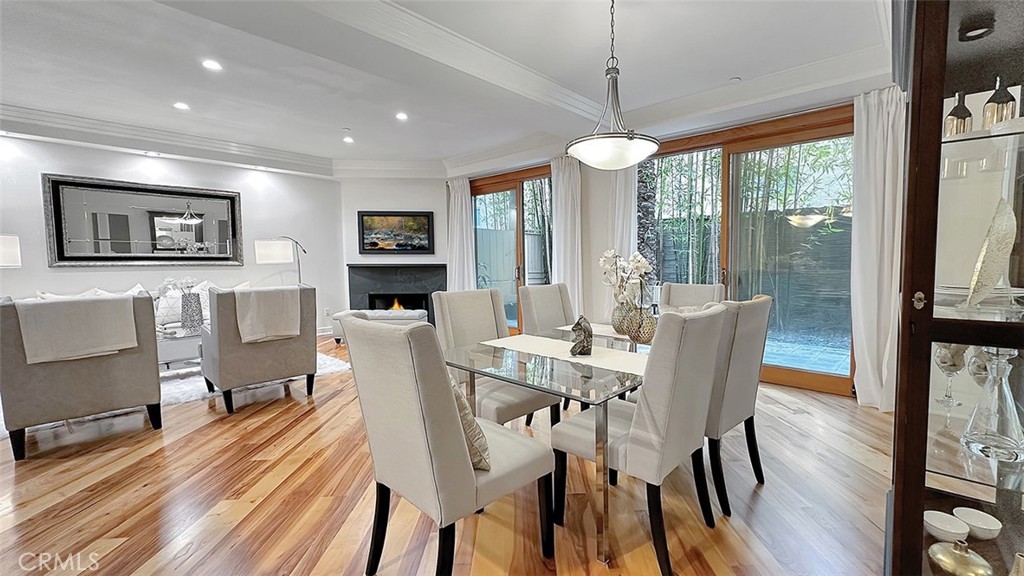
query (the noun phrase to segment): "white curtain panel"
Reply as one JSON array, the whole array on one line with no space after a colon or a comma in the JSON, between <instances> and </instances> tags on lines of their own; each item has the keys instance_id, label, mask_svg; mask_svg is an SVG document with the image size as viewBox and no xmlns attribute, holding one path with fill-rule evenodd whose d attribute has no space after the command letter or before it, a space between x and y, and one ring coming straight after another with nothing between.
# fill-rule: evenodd
<instances>
[{"instance_id":1,"label":"white curtain panel","mask_svg":"<svg viewBox=\"0 0 1024 576\"><path fill-rule=\"evenodd\" d=\"M851 271L851 294L853 343L856 371L854 379L859 403L887 412L894 410L897 367L897 354L900 302L900 256L903 218L904 153L906 144L906 96L897 86L859 95L854 101L854 163Z\"/></svg>"},{"instance_id":2,"label":"white curtain panel","mask_svg":"<svg viewBox=\"0 0 1024 576\"><path fill-rule=\"evenodd\" d=\"M474 224L473 204L468 177L448 179L448 226L447 291L471 290L476 288Z\"/></svg>"},{"instance_id":3,"label":"white curtain panel","mask_svg":"<svg viewBox=\"0 0 1024 576\"><path fill-rule=\"evenodd\" d=\"M581 185L580 164L577 159L567 156L554 158L551 163L552 177L552 241L553 245L552 266L552 283L566 283L570 299L577 313L582 307L582 247L581 208Z\"/></svg>"},{"instance_id":4,"label":"white curtain panel","mask_svg":"<svg viewBox=\"0 0 1024 576\"><path fill-rule=\"evenodd\" d=\"M608 247L613 249L619 254L627 258L637 250L637 216L638 208L637 181L638 167L635 165L615 172L613 219L613 245ZM603 310L609 315L615 304L611 288L606 290ZM587 264L596 267L598 262L592 262Z\"/></svg>"}]
</instances>

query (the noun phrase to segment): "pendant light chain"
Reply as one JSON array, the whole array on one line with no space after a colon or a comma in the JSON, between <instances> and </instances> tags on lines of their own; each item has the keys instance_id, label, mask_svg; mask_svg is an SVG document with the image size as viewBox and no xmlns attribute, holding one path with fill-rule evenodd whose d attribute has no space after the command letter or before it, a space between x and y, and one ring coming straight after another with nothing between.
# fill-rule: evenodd
<instances>
[{"instance_id":1,"label":"pendant light chain","mask_svg":"<svg viewBox=\"0 0 1024 576\"><path fill-rule=\"evenodd\" d=\"M617 68L618 64L618 60L615 54L615 5L614 0L612 0L610 10L610 56L606 63L606 68Z\"/></svg>"}]
</instances>

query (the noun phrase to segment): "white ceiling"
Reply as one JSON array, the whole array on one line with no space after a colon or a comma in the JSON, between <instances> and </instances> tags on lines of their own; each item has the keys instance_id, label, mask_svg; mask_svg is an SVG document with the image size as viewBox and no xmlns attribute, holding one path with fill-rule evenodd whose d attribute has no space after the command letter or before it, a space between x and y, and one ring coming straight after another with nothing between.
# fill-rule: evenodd
<instances>
[{"instance_id":1,"label":"white ceiling","mask_svg":"<svg viewBox=\"0 0 1024 576\"><path fill-rule=\"evenodd\" d=\"M6 0L0 4L0 116L6 130L89 139L108 144L121 140L170 152L203 149L294 165L331 158L335 174L348 168L434 166L449 174L479 172L553 153L568 139L590 130L604 100L603 64L607 57L608 7L604 2L411 1L391 2L208 1L204 2L43 2ZM690 1L686 2L619 1L616 13L617 53L621 61L621 94L628 124L665 136L839 101L888 82L888 0ZM199 66L203 58L216 58L226 69L216 74ZM193 108L185 113L170 107L178 100ZM411 116L404 124L393 117L400 109ZM341 142L345 126L356 143Z\"/></svg>"}]
</instances>

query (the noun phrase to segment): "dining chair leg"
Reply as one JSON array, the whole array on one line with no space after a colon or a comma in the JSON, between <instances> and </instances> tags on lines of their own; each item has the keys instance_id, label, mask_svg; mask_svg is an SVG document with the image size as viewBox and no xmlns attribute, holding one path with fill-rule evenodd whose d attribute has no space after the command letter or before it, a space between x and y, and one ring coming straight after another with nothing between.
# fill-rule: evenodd
<instances>
[{"instance_id":1,"label":"dining chair leg","mask_svg":"<svg viewBox=\"0 0 1024 576\"><path fill-rule=\"evenodd\" d=\"M370 545L365 574L371 576L377 572L383 549L387 528L391 496L390 488L378 482L376 486L376 503L372 528Z\"/></svg>"},{"instance_id":2,"label":"dining chair leg","mask_svg":"<svg viewBox=\"0 0 1024 576\"><path fill-rule=\"evenodd\" d=\"M613 469L609 469L609 476L608 481L610 486L617 486L617 480L618 474L617 470Z\"/></svg>"},{"instance_id":3,"label":"dining chair leg","mask_svg":"<svg viewBox=\"0 0 1024 576\"><path fill-rule=\"evenodd\" d=\"M731 509L728 497L727 491L721 459L720 439L710 438L708 440L710 467L713 481L723 515L728 517L731 516Z\"/></svg>"},{"instance_id":4,"label":"dining chair leg","mask_svg":"<svg viewBox=\"0 0 1024 576\"><path fill-rule=\"evenodd\" d=\"M561 410L560 405L556 403L549 407L550 426L553 427L560 422Z\"/></svg>"},{"instance_id":5,"label":"dining chair leg","mask_svg":"<svg viewBox=\"0 0 1024 576\"><path fill-rule=\"evenodd\" d=\"M439 529L438 548L438 553L435 576L451 576L453 571L456 539L456 533L455 524L454 522L446 526Z\"/></svg>"},{"instance_id":6,"label":"dining chair leg","mask_svg":"<svg viewBox=\"0 0 1024 576\"><path fill-rule=\"evenodd\" d=\"M585 403L581 402L581 412L584 411L588 410L590 407L590 405Z\"/></svg>"},{"instance_id":7,"label":"dining chair leg","mask_svg":"<svg viewBox=\"0 0 1024 576\"><path fill-rule=\"evenodd\" d=\"M754 417L750 416L744 423L746 440L751 463L758 484L764 485L765 481L759 453L754 423Z\"/></svg>"},{"instance_id":8,"label":"dining chair leg","mask_svg":"<svg viewBox=\"0 0 1024 576\"><path fill-rule=\"evenodd\" d=\"M554 523L560 526L564 526L564 519L566 488L567 474L567 453L558 450L554 450L555 464L553 483L554 492L553 513L553 519Z\"/></svg>"},{"instance_id":9,"label":"dining chair leg","mask_svg":"<svg viewBox=\"0 0 1024 576\"><path fill-rule=\"evenodd\" d=\"M228 414L232 414L234 411L232 392L231 390L224 390L222 393L226 411Z\"/></svg>"},{"instance_id":10,"label":"dining chair leg","mask_svg":"<svg viewBox=\"0 0 1024 576\"><path fill-rule=\"evenodd\" d=\"M527 427L531 427L532 425L534 413L531 413L526 415L526 422L525 422Z\"/></svg>"},{"instance_id":11,"label":"dining chair leg","mask_svg":"<svg viewBox=\"0 0 1024 576\"><path fill-rule=\"evenodd\" d=\"M307 396L312 396L314 387L315 378L315 374L306 374L306 386Z\"/></svg>"},{"instance_id":12,"label":"dining chair leg","mask_svg":"<svg viewBox=\"0 0 1024 576\"><path fill-rule=\"evenodd\" d=\"M704 467L703 448L701 447L694 451L691 455L691 460L696 491L698 499L706 525L711 528L715 528L715 522L713 512L711 508L709 493Z\"/></svg>"},{"instance_id":13,"label":"dining chair leg","mask_svg":"<svg viewBox=\"0 0 1024 576\"><path fill-rule=\"evenodd\" d=\"M207 378L204 378L208 392L212 393L215 391L213 382Z\"/></svg>"},{"instance_id":14,"label":"dining chair leg","mask_svg":"<svg viewBox=\"0 0 1024 576\"><path fill-rule=\"evenodd\" d=\"M646 488L651 532L658 562L662 576L672 576L671 563L668 551L661 496L661 486L648 483Z\"/></svg>"},{"instance_id":15,"label":"dining chair leg","mask_svg":"<svg viewBox=\"0 0 1024 576\"><path fill-rule=\"evenodd\" d=\"M552 475L550 473L537 479L542 553L544 557L550 559L554 557L554 533L552 513Z\"/></svg>"},{"instance_id":16,"label":"dining chair leg","mask_svg":"<svg viewBox=\"0 0 1024 576\"><path fill-rule=\"evenodd\" d=\"M562 409L564 410L568 410L569 408L570 400L567 398L563 400L562 405Z\"/></svg>"}]
</instances>

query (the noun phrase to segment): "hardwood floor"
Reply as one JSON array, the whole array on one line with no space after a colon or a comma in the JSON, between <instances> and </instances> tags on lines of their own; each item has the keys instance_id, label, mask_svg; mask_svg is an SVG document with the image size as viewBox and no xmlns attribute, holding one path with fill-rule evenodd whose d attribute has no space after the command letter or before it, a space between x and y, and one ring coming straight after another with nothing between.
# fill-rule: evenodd
<instances>
[{"instance_id":1,"label":"hardwood floor","mask_svg":"<svg viewBox=\"0 0 1024 576\"><path fill-rule=\"evenodd\" d=\"M374 505L372 470L351 372L318 377L314 398L306 398L302 379L235 395L236 414L227 416L220 398L164 407L162 431L152 431L143 411L100 420L74 423L73 435L63 427L28 433L28 460L14 464L6 439L0 451L0 575L23 574L19 561L35 567L40 554L78 555L82 574L363 574ZM669 549L677 575L843 575L882 573L885 499L891 465L891 416L858 407L854 399L765 385L759 397L756 423L767 484L758 487L751 471L741 426L722 439L722 452L733 517L722 517L712 487L717 529L704 527L688 467L672 473L663 490ZM587 574L654 575L658 570L647 521L644 484L621 474L611 493L611 546L615 560L607 567L594 561L593 465L570 456L565 527L555 527L556 559L549 562L541 558L535 489L532 485L457 523L456 574ZM391 518L379 575L434 574L438 529L408 503L393 496ZM538 413L532 431L518 421L510 425L547 442L547 412ZM319 350L345 358L345 350L326 337Z\"/></svg>"}]
</instances>

